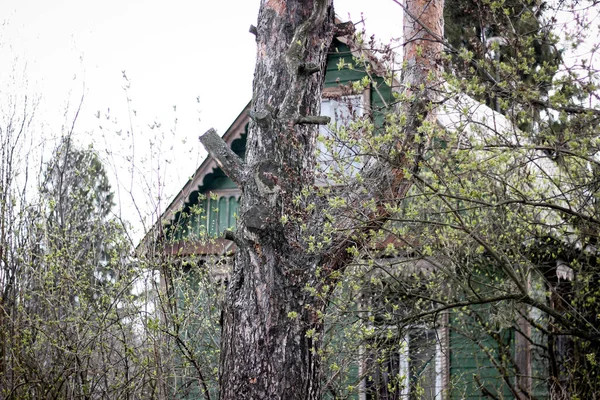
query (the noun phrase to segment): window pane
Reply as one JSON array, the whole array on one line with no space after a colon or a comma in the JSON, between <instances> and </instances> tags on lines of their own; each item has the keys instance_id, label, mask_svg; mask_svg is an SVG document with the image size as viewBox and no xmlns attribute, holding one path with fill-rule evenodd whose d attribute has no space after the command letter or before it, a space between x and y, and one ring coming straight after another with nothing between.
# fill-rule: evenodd
<instances>
[{"instance_id":1,"label":"window pane","mask_svg":"<svg viewBox=\"0 0 600 400\"><path fill-rule=\"evenodd\" d=\"M403 345L397 338L393 338L377 343L371 343L372 348L366 361L366 366L369 372L365 382L366 396L366 400L398 400L402 398L403 390L405 384L403 374L405 360L406 356L402 354Z\"/></svg>"},{"instance_id":2,"label":"window pane","mask_svg":"<svg viewBox=\"0 0 600 400\"><path fill-rule=\"evenodd\" d=\"M227 200L224 196L219 199L218 205L219 209L219 226L218 233L221 234L228 228L228 223Z\"/></svg>"},{"instance_id":3,"label":"window pane","mask_svg":"<svg viewBox=\"0 0 600 400\"><path fill-rule=\"evenodd\" d=\"M361 163L359 159L360 154L357 133L347 129L353 121L363 115L362 95L355 96L345 96L338 99L323 99L321 106L321 115L331 117L331 123L327 126L321 126L319 131L318 154L319 171L329 175L326 181L330 184L336 183L336 179L341 179L339 183L343 183L343 175L353 175L360 169Z\"/></svg>"},{"instance_id":4,"label":"window pane","mask_svg":"<svg viewBox=\"0 0 600 400\"><path fill-rule=\"evenodd\" d=\"M431 399L435 399L436 393L436 370L435 366L436 356L436 339L435 330L414 330L409 336L409 369L410 391L410 399Z\"/></svg>"}]
</instances>

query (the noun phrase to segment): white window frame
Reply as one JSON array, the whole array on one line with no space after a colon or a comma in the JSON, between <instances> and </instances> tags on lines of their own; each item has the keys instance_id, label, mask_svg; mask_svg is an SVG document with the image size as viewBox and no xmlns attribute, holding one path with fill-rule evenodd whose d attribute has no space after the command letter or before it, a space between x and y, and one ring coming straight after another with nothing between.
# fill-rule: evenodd
<instances>
[{"instance_id":1,"label":"white window frame","mask_svg":"<svg viewBox=\"0 0 600 400\"><path fill-rule=\"evenodd\" d=\"M337 88L330 88L324 90L321 106L321 115L330 117L331 121L329 126L319 126L319 135L321 138L326 137L332 137L334 133L330 127L333 126L348 125L351 121L349 111L347 105L349 101L352 106L352 110L356 117L362 118L367 115L367 111L369 106L370 91L366 90L359 94L345 93ZM321 167L319 172L326 175L332 173L332 166L327 164L333 162L327 159L329 152L323 143L319 140L317 144L317 148L320 153L317 160ZM346 175L352 175L361 168L363 162L356 162L352 161L342 172ZM344 142L335 144L336 152L343 153L350 153L355 150L348 148L344 149ZM335 179L319 179L318 184L336 185ZM338 112L341 108L342 112ZM335 169L339 169L338 165Z\"/></svg>"}]
</instances>

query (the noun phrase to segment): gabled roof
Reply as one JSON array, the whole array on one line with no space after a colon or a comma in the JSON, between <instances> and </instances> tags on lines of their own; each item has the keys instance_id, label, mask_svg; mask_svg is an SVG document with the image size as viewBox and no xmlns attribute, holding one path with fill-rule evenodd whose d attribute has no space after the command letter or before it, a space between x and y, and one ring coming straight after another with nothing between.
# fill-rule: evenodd
<instances>
[{"instance_id":1,"label":"gabled roof","mask_svg":"<svg viewBox=\"0 0 600 400\"><path fill-rule=\"evenodd\" d=\"M186 183L166 209L161 216L161 220L165 220L169 221L173 219L178 211L190 203L190 196L194 191L198 191L201 187L205 185L205 180L209 174L216 172L219 168L215 160L208 155L197 169L188 182ZM241 138L246 131L246 126L250 120L248 113L251 103L249 102L239 114L234 121L225 132L222 137L225 142L231 147L234 141Z\"/></svg>"},{"instance_id":2,"label":"gabled roof","mask_svg":"<svg viewBox=\"0 0 600 400\"><path fill-rule=\"evenodd\" d=\"M193 202L191 198L200 191L216 173L221 171L214 159L209 156L207 156L188 181L181 189L137 246L138 251L145 246L155 242L162 234L164 225L171 223L176 217L178 213ZM238 115L222 136L223 140L231 147L235 141L241 139L246 132L248 123L250 119L248 113L251 103L250 101ZM212 254L221 253L227 250L221 239L218 243L214 243L210 244L207 254ZM181 253L188 254L194 253L194 249L190 249L184 244L171 246L170 252L173 254Z\"/></svg>"},{"instance_id":3,"label":"gabled roof","mask_svg":"<svg viewBox=\"0 0 600 400\"><path fill-rule=\"evenodd\" d=\"M147 233L138 246L138 249L150 240L156 240L161 232L164 225L167 225L176 219L179 212L192 204L196 201L198 193L202 191L213 176L222 173L215 160L208 155L197 169L190 179L182 188L161 215L150 231ZM366 61L372 68L371 72L378 76L383 76L385 71L384 67L370 51L364 49L353 41L349 33L353 32L351 21L344 24L346 30L334 39L349 47L352 56ZM249 112L251 105L250 101L239 114L234 121L222 136L223 140L231 147L233 143L247 133L247 126L250 121ZM336 19L336 23L340 24L340 20ZM396 86L397 82L394 80L394 86Z\"/></svg>"}]
</instances>

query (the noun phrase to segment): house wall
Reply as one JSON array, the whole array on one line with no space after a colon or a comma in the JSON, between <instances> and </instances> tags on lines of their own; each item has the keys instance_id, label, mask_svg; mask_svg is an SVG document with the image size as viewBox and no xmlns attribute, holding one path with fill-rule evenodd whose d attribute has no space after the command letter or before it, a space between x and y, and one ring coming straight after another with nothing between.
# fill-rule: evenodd
<instances>
[{"instance_id":1,"label":"house wall","mask_svg":"<svg viewBox=\"0 0 600 400\"><path fill-rule=\"evenodd\" d=\"M467 313L457 311L450 314L449 322L449 346L448 350L450 369L450 386L449 391L451 399L482 399L490 397L483 395L481 388L483 387L497 398L514 398L509 388L499 375L498 367L501 363L503 350L510 354L514 354L514 332L509 329L498 328L496 337L492 337L486 330L482 329L478 321ZM478 310L478 314L484 314L486 310ZM514 377L509 377L510 381L514 381Z\"/></svg>"},{"instance_id":2,"label":"house wall","mask_svg":"<svg viewBox=\"0 0 600 400\"><path fill-rule=\"evenodd\" d=\"M545 338L538 329L532 326L524 319L509 309L505 309L500 302L481 305L472 305L449 312L447 354L449 365L448 399L474 399L497 398L508 399L527 398L521 390L527 390L538 399L548 397L547 365L539 350L546 345ZM519 311L540 326L544 326L545 322L538 317L534 311L525 307ZM487 390L491 395L483 395ZM527 337L521 335L519 331L523 332Z\"/></svg>"}]
</instances>

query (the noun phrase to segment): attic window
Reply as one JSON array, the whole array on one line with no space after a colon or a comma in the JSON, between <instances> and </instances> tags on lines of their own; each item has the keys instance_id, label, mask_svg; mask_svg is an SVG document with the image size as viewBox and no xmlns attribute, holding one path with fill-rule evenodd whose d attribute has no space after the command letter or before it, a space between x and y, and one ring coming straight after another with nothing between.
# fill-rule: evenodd
<instances>
[{"instance_id":1,"label":"attic window","mask_svg":"<svg viewBox=\"0 0 600 400\"><path fill-rule=\"evenodd\" d=\"M359 144L360 138L360 132L352 127L352 123L365 115L366 100L364 94L352 95L339 95L336 91L325 92L321 105L321 115L331 117L330 125L320 126L317 157L318 169L323 175L322 181L331 184L344 184L344 177L355 175L362 165L360 158L361 153Z\"/></svg>"}]
</instances>

